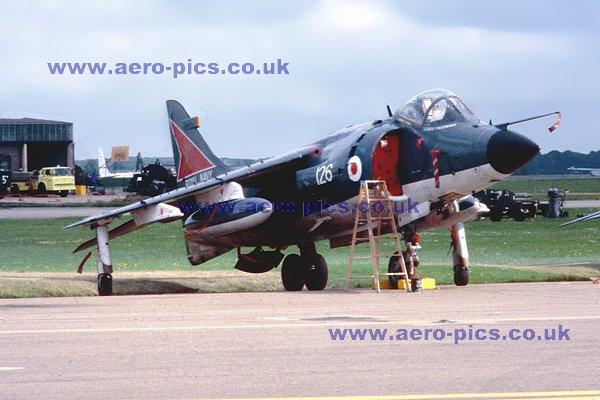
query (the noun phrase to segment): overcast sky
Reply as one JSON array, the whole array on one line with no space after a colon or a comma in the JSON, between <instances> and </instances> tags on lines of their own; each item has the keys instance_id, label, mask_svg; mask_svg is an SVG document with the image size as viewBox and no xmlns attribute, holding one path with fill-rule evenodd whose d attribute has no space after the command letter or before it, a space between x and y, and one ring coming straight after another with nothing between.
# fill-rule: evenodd
<instances>
[{"instance_id":1,"label":"overcast sky","mask_svg":"<svg viewBox=\"0 0 600 400\"><path fill-rule=\"evenodd\" d=\"M252 158L274 155L314 140L344 126L385 117L388 103L394 110L419 91L442 86L456 92L483 121L503 122L557 110L563 111L562 126L551 135L547 130L553 119L514 127L540 144L543 152L567 149L586 153L600 148L597 125L600 113L593 108L599 89L600 36L599 31L600 1L459 1L177 1L112 1L1 2L0 9L0 118L34 117L72 121L75 125L76 159L94 158L99 145L109 154L111 146L129 145L132 156L139 151L145 156L171 156L165 105L167 98L180 101L191 115L201 115L203 135L218 156ZM170 64L190 60L207 63L251 62L260 65L280 59L289 64L289 75L184 75L175 79L170 75L50 75L47 62L59 62L140 63L148 62Z\"/></svg>"}]
</instances>

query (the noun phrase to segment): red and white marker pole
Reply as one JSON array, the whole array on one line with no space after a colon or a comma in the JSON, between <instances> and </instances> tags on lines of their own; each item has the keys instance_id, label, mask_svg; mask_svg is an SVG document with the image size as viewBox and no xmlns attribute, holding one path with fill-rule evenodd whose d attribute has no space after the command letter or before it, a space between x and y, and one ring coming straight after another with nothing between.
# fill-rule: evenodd
<instances>
[{"instance_id":1,"label":"red and white marker pole","mask_svg":"<svg viewBox=\"0 0 600 400\"><path fill-rule=\"evenodd\" d=\"M431 158L432 156L433 171L435 182L435 186L436 188L440 188L440 182L439 165L438 158L441 154L441 150L437 149L439 150L430 150Z\"/></svg>"}]
</instances>

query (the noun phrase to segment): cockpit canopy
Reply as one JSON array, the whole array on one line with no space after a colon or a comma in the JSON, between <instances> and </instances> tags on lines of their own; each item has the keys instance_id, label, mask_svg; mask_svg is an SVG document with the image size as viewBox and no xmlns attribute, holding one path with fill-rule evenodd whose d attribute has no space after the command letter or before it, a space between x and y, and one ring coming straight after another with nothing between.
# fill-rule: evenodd
<instances>
[{"instance_id":1,"label":"cockpit canopy","mask_svg":"<svg viewBox=\"0 0 600 400\"><path fill-rule=\"evenodd\" d=\"M445 89L433 89L421 93L415 96L408 101L399 109L394 114L393 118L397 121L418 127L425 128L440 128L462 122L471 122L478 123L479 120L458 97L457 95Z\"/></svg>"}]
</instances>

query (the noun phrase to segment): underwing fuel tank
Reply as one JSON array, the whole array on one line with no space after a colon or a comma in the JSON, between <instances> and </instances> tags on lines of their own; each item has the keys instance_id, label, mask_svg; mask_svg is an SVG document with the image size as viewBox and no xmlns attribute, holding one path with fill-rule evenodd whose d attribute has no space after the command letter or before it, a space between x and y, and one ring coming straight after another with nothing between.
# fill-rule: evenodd
<instances>
[{"instance_id":1,"label":"underwing fuel tank","mask_svg":"<svg viewBox=\"0 0 600 400\"><path fill-rule=\"evenodd\" d=\"M419 226L420 229L429 229L443 227L449 227L459 223L479 220L484 215L490 211L488 207L484 204L479 202L475 197L470 196L455 203L448 203L447 206L439 210L434 210L421 220Z\"/></svg>"},{"instance_id":2,"label":"underwing fuel tank","mask_svg":"<svg viewBox=\"0 0 600 400\"><path fill-rule=\"evenodd\" d=\"M199 205L199 210L190 215L184 225L184 229L190 234L201 237L204 236L219 236L241 231L255 227L265 222L271 215L273 211L273 206L271 202L262 198L242 198L244 199L231 200L226 202L203 205Z\"/></svg>"}]
</instances>

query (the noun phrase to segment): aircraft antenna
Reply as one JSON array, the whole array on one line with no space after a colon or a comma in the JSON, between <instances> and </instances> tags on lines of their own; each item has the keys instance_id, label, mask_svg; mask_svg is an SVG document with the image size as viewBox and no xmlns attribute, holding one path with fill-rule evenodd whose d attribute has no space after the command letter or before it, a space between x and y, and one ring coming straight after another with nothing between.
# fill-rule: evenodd
<instances>
[{"instance_id":1,"label":"aircraft antenna","mask_svg":"<svg viewBox=\"0 0 600 400\"><path fill-rule=\"evenodd\" d=\"M557 115L557 120L548 130L552 132L557 129L560 124L561 120L561 113L558 111L550 113L527 118L514 121L505 123L497 124L493 125L496 127L503 130L506 130L508 126L525 122L546 117L553 115Z\"/></svg>"},{"instance_id":2,"label":"aircraft antenna","mask_svg":"<svg viewBox=\"0 0 600 400\"><path fill-rule=\"evenodd\" d=\"M389 105L386 105L389 118L390 117L394 116L393 115L391 109Z\"/></svg>"}]
</instances>

